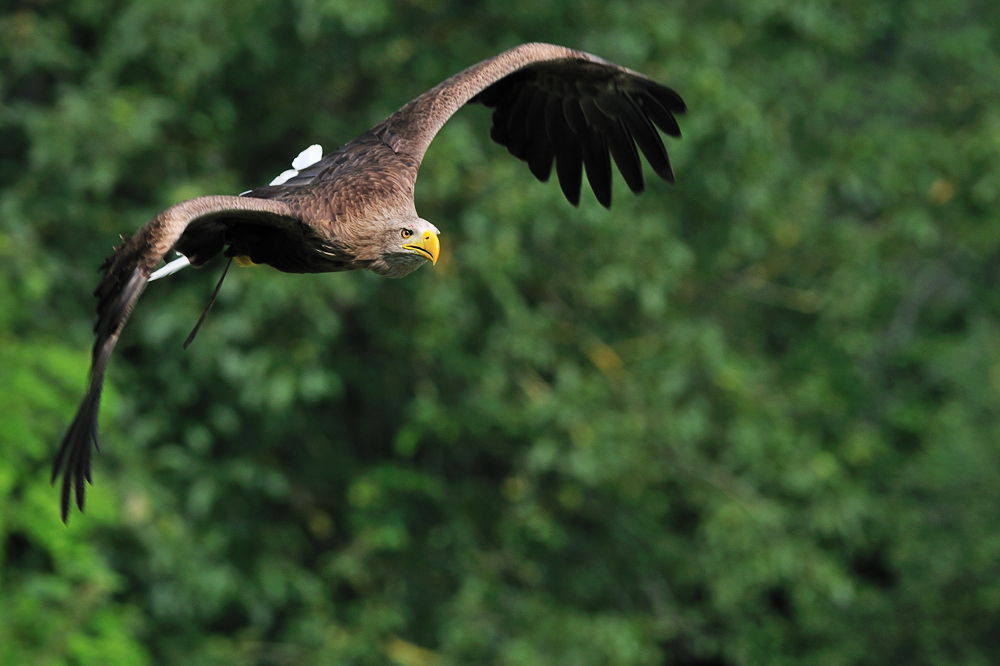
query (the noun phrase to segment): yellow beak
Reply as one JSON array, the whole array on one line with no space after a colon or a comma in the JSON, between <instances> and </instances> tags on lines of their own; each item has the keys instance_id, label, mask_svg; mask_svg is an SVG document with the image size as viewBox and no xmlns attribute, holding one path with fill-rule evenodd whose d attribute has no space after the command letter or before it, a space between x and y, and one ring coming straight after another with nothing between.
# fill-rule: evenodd
<instances>
[{"instance_id":1,"label":"yellow beak","mask_svg":"<svg viewBox=\"0 0 1000 666\"><path fill-rule=\"evenodd\" d=\"M430 230L426 230L420 240L416 242L404 245L402 247L428 259L431 260L432 264L436 264L440 253L440 242L438 236Z\"/></svg>"}]
</instances>

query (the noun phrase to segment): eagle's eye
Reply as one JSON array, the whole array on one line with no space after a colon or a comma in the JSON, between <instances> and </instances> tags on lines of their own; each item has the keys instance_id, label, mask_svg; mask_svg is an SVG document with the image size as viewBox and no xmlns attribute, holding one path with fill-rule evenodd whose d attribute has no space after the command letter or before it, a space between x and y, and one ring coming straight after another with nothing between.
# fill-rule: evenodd
<instances>
[{"instance_id":1,"label":"eagle's eye","mask_svg":"<svg viewBox=\"0 0 1000 666\"><path fill-rule=\"evenodd\" d=\"M413 234L412 230L407 228L403 228L400 233L401 233L401 238L406 239L410 238Z\"/></svg>"}]
</instances>

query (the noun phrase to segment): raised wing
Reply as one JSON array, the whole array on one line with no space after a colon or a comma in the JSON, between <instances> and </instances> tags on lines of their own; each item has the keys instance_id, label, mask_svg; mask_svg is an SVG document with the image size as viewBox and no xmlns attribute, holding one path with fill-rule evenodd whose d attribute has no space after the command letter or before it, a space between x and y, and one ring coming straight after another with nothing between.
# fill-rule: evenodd
<instances>
[{"instance_id":1,"label":"raised wing","mask_svg":"<svg viewBox=\"0 0 1000 666\"><path fill-rule=\"evenodd\" d=\"M685 112L685 104L676 92L638 73L587 53L546 44L525 44L468 68L409 103L372 130L397 151L407 152L421 159L428 145L445 121L465 103L481 103L494 109L491 137L516 157L527 162L534 176L546 182L554 162L562 190L571 203L578 205L583 167L601 205L611 206L611 156L634 193L644 189L642 170L636 143L657 175L672 183L674 179L668 156L657 129L677 138L681 135L674 114Z\"/></svg>"},{"instance_id":2,"label":"raised wing","mask_svg":"<svg viewBox=\"0 0 1000 666\"><path fill-rule=\"evenodd\" d=\"M105 275L95 292L98 302L94 344L88 390L55 458L51 480L53 484L62 474L61 513L63 521L67 520L72 491L75 486L75 501L80 510L84 508L85 482L91 482L91 440L98 449L98 412L105 371L113 349L130 314L156 266L172 248L178 247L198 266L222 249L221 234L213 232L213 223L220 220L240 220L284 226L290 223L301 224L292 208L283 202L242 197L210 196L184 201L162 212L119 246L101 267Z\"/></svg>"},{"instance_id":3,"label":"raised wing","mask_svg":"<svg viewBox=\"0 0 1000 666\"><path fill-rule=\"evenodd\" d=\"M591 54L554 45L534 43L516 47L458 73L412 101L354 141L291 176L283 184L293 186L316 184L338 177L348 163L362 153L354 148L374 140L389 146L400 157L410 157L407 168L396 175L408 180L406 189L412 191L417 168L433 138L450 116L467 103L479 103L494 109L491 137L528 165L534 175L544 182L550 177L553 161L563 193L574 206L579 202L583 168L600 204L610 208L612 183L611 156L634 193L642 191L644 183L637 145L659 177L672 183L674 179L667 152L656 128L673 137L681 136L675 115L685 111L685 103L675 91L646 77Z\"/></svg>"}]
</instances>

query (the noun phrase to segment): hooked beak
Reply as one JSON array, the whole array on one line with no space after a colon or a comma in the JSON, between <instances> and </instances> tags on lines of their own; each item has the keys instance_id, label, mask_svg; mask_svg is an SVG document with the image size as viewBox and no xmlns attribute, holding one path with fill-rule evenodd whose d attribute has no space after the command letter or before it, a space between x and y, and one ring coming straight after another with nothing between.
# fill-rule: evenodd
<instances>
[{"instance_id":1,"label":"hooked beak","mask_svg":"<svg viewBox=\"0 0 1000 666\"><path fill-rule=\"evenodd\" d=\"M416 242L404 245L402 247L430 260L432 264L436 264L440 253L440 242L437 234L430 230L426 230L420 240Z\"/></svg>"}]
</instances>

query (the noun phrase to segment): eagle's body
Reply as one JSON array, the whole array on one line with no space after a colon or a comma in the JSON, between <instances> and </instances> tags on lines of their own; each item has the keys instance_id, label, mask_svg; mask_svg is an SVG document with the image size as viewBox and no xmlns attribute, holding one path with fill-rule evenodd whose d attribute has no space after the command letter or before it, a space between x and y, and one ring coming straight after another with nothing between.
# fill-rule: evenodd
<instances>
[{"instance_id":1,"label":"eagle's body","mask_svg":"<svg viewBox=\"0 0 1000 666\"><path fill-rule=\"evenodd\" d=\"M579 202L583 170L600 204L611 207L611 156L632 191L641 192L644 184L637 144L656 174L672 183L674 177L658 129L672 136L681 136L673 114L685 111L683 101L674 91L642 75L586 53L546 44L525 44L470 67L408 103L384 121L324 158L294 170L279 184L256 188L239 196L207 196L184 201L164 210L119 246L103 265L104 276L96 291L98 311L89 388L55 459L52 481L63 475L61 515L66 521L73 485L78 507L83 509L85 481L90 481L91 440L97 445L97 415L105 368L127 318L160 263L173 249L197 267L221 253L242 263L266 264L286 273L311 273L366 269L387 277L402 277L439 256L438 229L417 215L414 205L414 185L425 150L446 120L465 103L476 102L495 109L491 137L528 165L534 175L545 182L554 164L562 191L574 206Z\"/></svg>"},{"instance_id":2,"label":"eagle's body","mask_svg":"<svg viewBox=\"0 0 1000 666\"><path fill-rule=\"evenodd\" d=\"M288 273L313 273L368 269L388 277L402 277L422 265L424 259L411 253L399 256L396 262L385 262L378 236L384 232L384 224L396 220L419 220L413 204L413 190L419 162L409 155L396 153L368 132L311 166L322 165L311 178L301 173L281 185L260 187L243 194L237 204L226 197L207 197L191 200L214 211L239 206L240 211L231 215L209 213L188 225L173 249L189 258L192 264L199 267L225 249L226 256L248 257L254 264L266 264ZM243 201L266 200L267 213L256 224L249 218ZM178 216L185 221L190 213L186 209Z\"/></svg>"}]
</instances>

